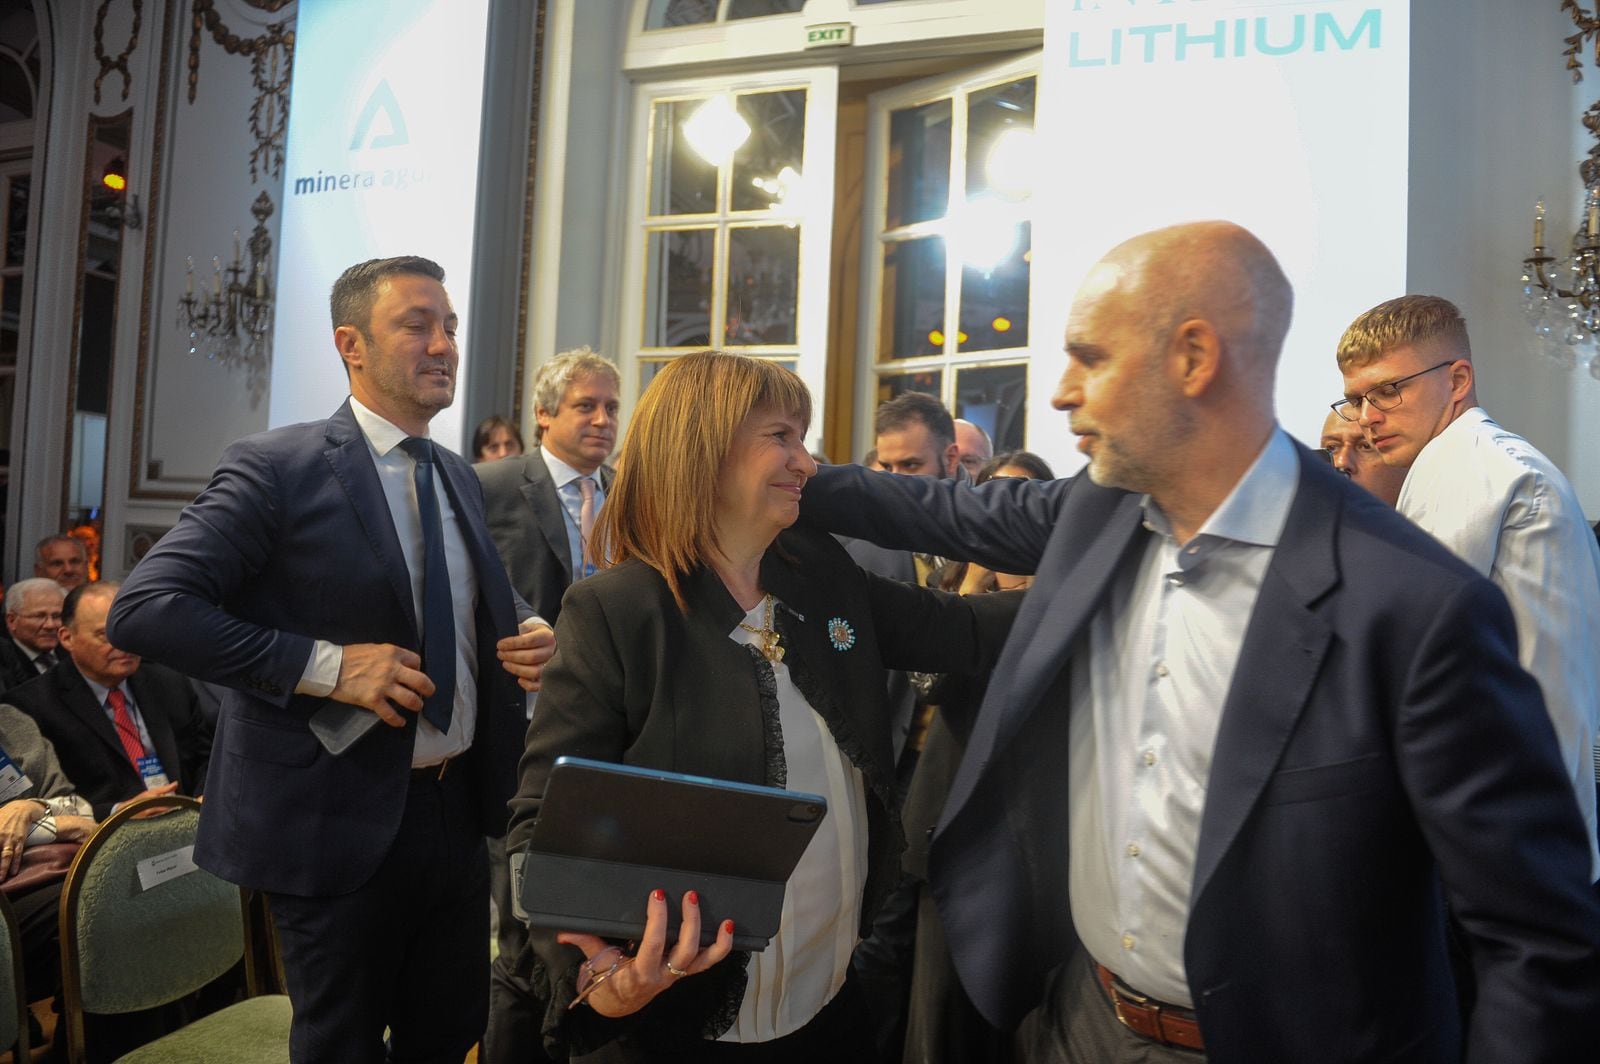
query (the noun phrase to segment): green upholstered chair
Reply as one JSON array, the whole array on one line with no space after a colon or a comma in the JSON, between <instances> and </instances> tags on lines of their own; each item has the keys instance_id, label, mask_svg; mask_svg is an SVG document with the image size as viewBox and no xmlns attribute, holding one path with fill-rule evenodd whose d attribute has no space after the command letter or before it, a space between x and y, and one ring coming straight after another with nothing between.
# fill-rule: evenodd
<instances>
[{"instance_id":1,"label":"green upholstered chair","mask_svg":"<svg viewBox=\"0 0 1600 1064\"><path fill-rule=\"evenodd\" d=\"M0 894L0 917L3 917L4 928L0 935L0 1051L11 1050L14 1061L24 1062L29 1060L27 1001L24 984L22 951L19 931L14 912L8 900Z\"/></svg>"},{"instance_id":2,"label":"green upholstered chair","mask_svg":"<svg viewBox=\"0 0 1600 1064\"><path fill-rule=\"evenodd\" d=\"M152 1008L185 997L245 960L247 998L122 1057L121 1061L167 1064L241 1062L287 1062L290 1009L286 996L257 996L254 959L241 889L197 868L143 887L139 864L156 858L170 865L176 853L194 845L200 805L191 799L171 796L136 801L110 817L83 847L68 874L62 893L61 917L63 1014L68 1062L78 1064L85 1060L84 1013L125 1013Z\"/></svg>"}]
</instances>

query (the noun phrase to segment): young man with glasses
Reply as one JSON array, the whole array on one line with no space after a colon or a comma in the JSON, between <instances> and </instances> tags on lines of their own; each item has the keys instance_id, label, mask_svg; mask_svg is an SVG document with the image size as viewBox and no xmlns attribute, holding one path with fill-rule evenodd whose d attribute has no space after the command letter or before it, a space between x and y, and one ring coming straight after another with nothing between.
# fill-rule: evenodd
<instances>
[{"instance_id":1,"label":"young man with glasses","mask_svg":"<svg viewBox=\"0 0 1600 1064\"><path fill-rule=\"evenodd\" d=\"M1384 302L1359 316L1346 330L1336 350L1346 395L1332 406L1338 417L1359 426L1387 466L1407 470L1396 507L1502 589L1515 615L1521 664L1538 680L1595 847L1600 754L1595 741L1600 720L1600 552L1569 481L1549 459L1521 437L1496 424L1477 402L1468 331L1458 309L1443 297L1410 295ZM1593 855L1593 877L1600 880L1600 848Z\"/></svg>"}]
</instances>

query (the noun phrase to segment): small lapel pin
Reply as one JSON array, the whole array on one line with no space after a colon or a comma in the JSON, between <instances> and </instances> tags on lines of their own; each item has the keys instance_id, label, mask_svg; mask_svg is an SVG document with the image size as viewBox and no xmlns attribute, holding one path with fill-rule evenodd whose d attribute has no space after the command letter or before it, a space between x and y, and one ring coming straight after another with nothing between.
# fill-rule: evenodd
<instances>
[{"instance_id":1,"label":"small lapel pin","mask_svg":"<svg viewBox=\"0 0 1600 1064\"><path fill-rule=\"evenodd\" d=\"M834 649L841 652L850 650L854 647L856 640L856 634L850 623L841 617L833 617L828 622L828 632L830 641Z\"/></svg>"}]
</instances>

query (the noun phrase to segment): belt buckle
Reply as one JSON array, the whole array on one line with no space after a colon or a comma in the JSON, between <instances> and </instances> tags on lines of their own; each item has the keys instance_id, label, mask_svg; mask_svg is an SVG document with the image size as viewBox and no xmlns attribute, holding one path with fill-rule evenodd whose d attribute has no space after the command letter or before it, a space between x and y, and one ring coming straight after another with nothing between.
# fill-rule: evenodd
<instances>
[{"instance_id":1,"label":"belt buckle","mask_svg":"<svg viewBox=\"0 0 1600 1064\"><path fill-rule=\"evenodd\" d=\"M1164 1041L1161 1022L1162 1007L1152 999L1125 986L1113 976L1111 987L1115 1015L1124 1026L1142 1035Z\"/></svg>"}]
</instances>

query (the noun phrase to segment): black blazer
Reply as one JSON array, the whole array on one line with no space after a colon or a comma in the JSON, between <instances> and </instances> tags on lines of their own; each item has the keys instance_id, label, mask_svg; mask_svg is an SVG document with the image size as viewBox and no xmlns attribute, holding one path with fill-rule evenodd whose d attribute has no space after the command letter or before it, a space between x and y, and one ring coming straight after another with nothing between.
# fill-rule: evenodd
<instances>
[{"instance_id":1,"label":"black blazer","mask_svg":"<svg viewBox=\"0 0 1600 1064\"><path fill-rule=\"evenodd\" d=\"M1472 953L1479 995L1464 1041L1466 1061L1572 1061L1593 1056L1593 1019L1600 1014L1600 903L1589 880L1588 844L1537 683L1517 665L1514 624L1503 594L1421 531L1301 448L1299 486L1258 596L1221 714L1200 827L1183 959L1211 1062L1462 1061L1464 1042L1444 930L1447 899ZM990 684L931 848L930 879L954 959L972 1001L996 1027L1010 1028L1037 1003L1047 974L1078 948L1069 911L1067 786L1070 657L1122 565L1133 564L1148 540L1137 495L1096 485L1084 475L1065 481L993 481L976 489L831 465L807 484L802 516L839 532L971 558L1002 572L1037 572Z\"/></svg>"},{"instance_id":2,"label":"black blazer","mask_svg":"<svg viewBox=\"0 0 1600 1064\"><path fill-rule=\"evenodd\" d=\"M8 691L12 688L36 679L42 675L23 649L8 635L0 634L0 692Z\"/></svg>"},{"instance_id":3,"label":"black blazer","mask_svg":"<svg viewBox=\"0 0 1600 1064\"><path fill-rule=\"evenodd\" d=\"M515 589L538 614L553 625L559 616L562 597L573 579L565 512L543 456L537 448L519 458L480 463L473 467L483 486L486 525ZM602 491L609 491L614 472L604 465L597 473Z\"/></svg>"},{"instance_id":4,"label":"black blazer","mask_svg":"<svg viewBox=\"0 0 1600 1064\"><path fill-rule=\"evenodd\" d=\"M30 715L54 747L63 771L78 793L91 802L96 820L104 820L114 805L144 791L144 781L127 756L108 714L69 657L46 673L6 693L5 701ZM183 794L198 797L203 793L213 736L186 677L147 661L126 681L165 772Z\"/></svg>"},{"instance_id":5,"label":"black blazer","mask_svg":"<svg viewBox=\"0 0 1600 1064\"><path fill-rule=\"evenodd\" d=\"M569 590L557 628L557 652L544 673L512 810L508 849L517 853L528 841L552 763L557 756L572 755L757 784L770 784L756 663L749 651L728 637L744 613L710 569L693 574L686 585L687 615L679 610L660 575L634 560L578 583ZM868 815L868 874L863 900L861 933L865 934L874 910L896 882L903 839L895 809L895 781L884 689L886 668L977 672L993 661L1021 598L1003 594L964 599L865 574L828 535L790 530L780 536L762 563L762 584L784 605L775 613L792 679L866 782ZM744 992L744 955L676 986L628 1021L610 1022L587 1009L567 1011L581 954L537 930L531 937L540 959L534 980L545 982L546 1031L581 1053L625 1030L649 1046L687 1045L728 1028ZM832 642L843 623L854 631L854 644Z\"/></svg>"}]
</instances>

